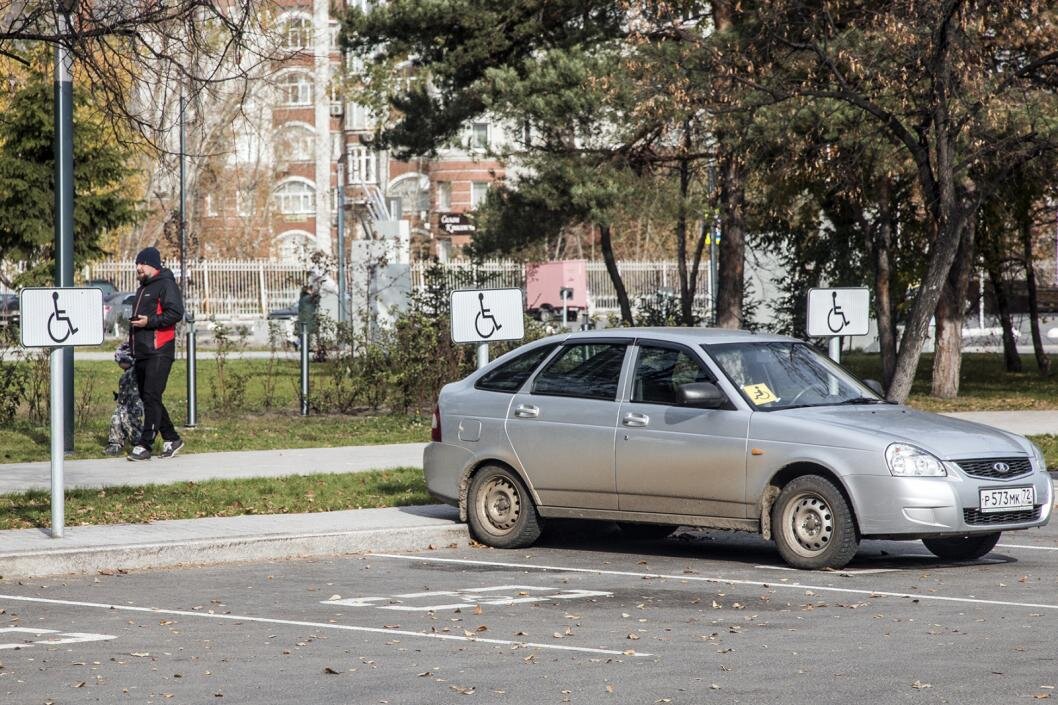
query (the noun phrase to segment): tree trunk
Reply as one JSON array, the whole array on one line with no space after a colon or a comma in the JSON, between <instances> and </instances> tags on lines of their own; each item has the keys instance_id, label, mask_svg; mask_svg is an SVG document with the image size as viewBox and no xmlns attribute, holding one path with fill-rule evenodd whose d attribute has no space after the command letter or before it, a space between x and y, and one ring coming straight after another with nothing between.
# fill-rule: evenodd
<instances>
[{"instance_id":1,"label":"tree trunk","mask_svg":"<svg viewBox=\"0 0 1058 705\"><path fill-rule=\"evenodd\" d=\"M1002 328L1002 333L1005 369L1009 372L1022 372L1021 358L1016 349L1016 339L1013 332L1013 322L1006 284L1002 277L1001 268L998 261L988 259L986 266L990 284L996 304L996 309Z\"/></svg>"},{"instance_id":2,"label":"tree trunk","mask_svg":"<svg viewBox=\"0 0 1058 705\"><path fill-rule=\"evenodd\" d=\"M614 286L620 309L622 322L626 325L634 325L629 298L620 273L617 266L613 251L611 230L609 225L600 225L600 246L607 271Z\"/></svg>"},{"instance_id":3,"label":"tree trunk","mask_svg":"<svg viewBox=\"0 0 1058 705\"><path fill-rule=\"evenodd\" d=\"M1044 376L1048 375L1050 371L1050 360L1044 350L1039 322L1038 294L1034 269L1034 257L1032 249L1032 235L1031 204L1027 201L1019 204L1018 221L1019 235L1021 240L1026 274L1027 291L1033 347L1039 373Z\"/></svg>"},{"instance_id":4,"label":"tree trunk","mask_svg":"<svg viewBox=\"0 0 1058 705\"><path fill-rule=\"evenodd\" d=\"M935 353L933 362L931 395L944 399L951 399L958 396L961 367L962 332L966 308L967 295L973 272L973 256L975 229L972 222L968 222L936 309Z\"/></svg>"},{"instance_id":5,"label":"tree trunk","mask_svg":"<svg viewBox=\"0 0 1058 705\"><path fill-rule=\"evenodd\" d=\"M717 286L717 327L736 329L742 327L745 279L745 262L744 169L740 157L721 147L718 156L720 176L721 235L719 247Z\"/></svg>"},{"instance_id":6,"label":"tree trunk","mask_svg":"<svg viewBox=\"0 0 1058 705\"><path fill-rule=\"evenodd\" d=\"M692 299L693 294L690 290L687 262L687 214L686 201L690 183L689 164L687 158L680 158L679 163L679 199L676 228L677 252L677 267L679 279L680 299L680 315L682 326L693 326ZM689 138L689 132L685 126L685 145Z\"/></svg>"},{"instance_id":7,"label":"tree trunk","mask_svg":"<svg viewBox=\"0 0 1058 705\"><path fill-rule=\"evenodd\" d=\"M882 181L878 202L879 211L876 225L872 227L865 225L868 236L868 250L872 256L874 267L874 276L875 312L877 324L882 365L883 388L888 388L892 381L896 362L896 339L892 300L892 252L894 221L891 210L889 182Z\"/></svg>"}]
</instances>

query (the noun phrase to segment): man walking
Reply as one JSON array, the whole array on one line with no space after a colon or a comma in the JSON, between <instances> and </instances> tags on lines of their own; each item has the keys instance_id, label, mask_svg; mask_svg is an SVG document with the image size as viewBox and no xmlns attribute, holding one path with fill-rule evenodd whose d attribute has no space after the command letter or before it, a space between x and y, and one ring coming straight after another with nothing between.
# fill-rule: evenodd
<instances>
[{"instance_id":1,"label":"man walking","mask_svg":"<svg viewBox=\"0 0 1058 705\"><path fill-rule=\"evenodd\" d=\"M137 278L140 283L130 317L130 341L138 387L144 410L143 434L127 458L131 461L149 460L155 436L160 433L164 441L161 458L173 457L185 445L174 427L162 399L175 354L175 325L184 317L184 307L180 291L171 270L162 268L160 253L155 247L147 247L140 251L135 260Z\"/></svg>"}]
</instances>

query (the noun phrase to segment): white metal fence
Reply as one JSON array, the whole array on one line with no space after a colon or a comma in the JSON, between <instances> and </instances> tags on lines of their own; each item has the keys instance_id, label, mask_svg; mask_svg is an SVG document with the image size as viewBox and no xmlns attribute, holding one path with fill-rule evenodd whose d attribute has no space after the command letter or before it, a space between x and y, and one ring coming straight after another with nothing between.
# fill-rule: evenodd
<instances>
[{"instance_id":1,"label":"white metal fence","mask_svg":"<svg viewBox=\"0 0 1058 705\"><path fill-rule=\"evenodd\" d=\"M258 318L277 308L296 304L300 287L308 280L308 272L302 264L291 264L267 260L210 260L188 265L188 305L201 319L213 316L224 319ZM492 260L476 263L466 260L454 260L441 265L447 285L453 288L475 284L493 287L525 287L525 267L523 263L507 260ZM618 268L631 299L661 290L678 291L679 281L676 263L672 261L618 261ZM83 280L110 280L120 291L134 291L136 287L134 267L128 261L102 261L83 267L79 273ZM611 280L602 261L589 261L587 265L588 288L597 310L604 313L617 310L617 297ZM698 280L696 300L702 307L708 303L709 268L703 263ZM424 285L424 274L431 265L426 263L411 264L412 288L421 289ZM366 275L354 265L347 267L347 282L352 289ZM4 265L6 273L12 274L18 270L18 265ZM174 267L174 273L179 280L179 269Z\"/></svg>"}]
</instances>

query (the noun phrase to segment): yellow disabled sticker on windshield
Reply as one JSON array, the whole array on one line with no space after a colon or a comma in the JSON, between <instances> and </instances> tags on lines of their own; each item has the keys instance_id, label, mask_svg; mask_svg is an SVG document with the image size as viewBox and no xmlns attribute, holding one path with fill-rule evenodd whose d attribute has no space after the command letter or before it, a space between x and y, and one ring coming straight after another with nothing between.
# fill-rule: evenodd
<instances>
[{"instance_id":1,"label":"yellow disabled sticker on windshield","mask_svg":"<svg viewBox=\"0 0 1058 705\"><path fill-rule=\"evenodd\" d=\"M779 401L779 399L765 383L751 385L745 385L742 388L752 402L757 405L761 405L773 402Z\"/></svg>"}]
</instances>

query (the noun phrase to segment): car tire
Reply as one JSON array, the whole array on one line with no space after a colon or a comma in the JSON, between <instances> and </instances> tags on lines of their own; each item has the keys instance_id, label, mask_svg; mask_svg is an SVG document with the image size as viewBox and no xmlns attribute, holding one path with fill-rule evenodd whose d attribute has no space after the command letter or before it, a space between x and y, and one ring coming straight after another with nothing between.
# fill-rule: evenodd
<instances>
[{"instance_id":1,"label":"car tire","mask_svg":"<svg viewBox=\"0 0 1058 705\"><path fill-rule=\"evenodd\" d=\"M676 530L677 526L665 524L649 524L622 522L617 522L618 526L624 537L634 541L646 541L661 540L669 536Z\"/></svg>"},{"instance_id":2,"label":"car tire","mask_svg":"<svg viewBox=\"0 0 1058 705\"><path fill-rule=\"evenodd\" d=\"M794 479L783 488L771 510L772 532L781 556L792 567L811 570L842 568L853 558L858 548L859 540L852 512L842 492L828 479L815 475L806 475Z\"/></svg>"},{"instance_id":3,"label":"car tire","mask_svg":"<svg viewBox=\"0 0 1058 705\"><path fill-rule=\"evenodd\" d=\"M551 321L553 317L553 313L551 309L543 308L539 309L538 316L540 323L547 323Z\"/></svg>"},{"instance_id":4,"label":"car tire","mask_svg":"<svg viewBox=\"0 0 1058 705\"><path fill-rule=\"evenodd\" d=\"M978 559L989 553L999 541L1001 532L981 534L960 537L948 538L922 539L923 543L928 550L936 556L943 559L962 561Z\"/></svg>"},{"instance_id":5,"label":"car tire","mask_svg":"<svg viewBox=\"0 0 1058 705\"><path fill-rule=\"evenodd\" d=\"M519 548L532 545L541 535L542 523L535 506L525 486L515 473L500 465L487 465L479 470L472 479L468 494L468 518L472 535L478 542L497 548Z\"/></svg>"}]
</instances>

